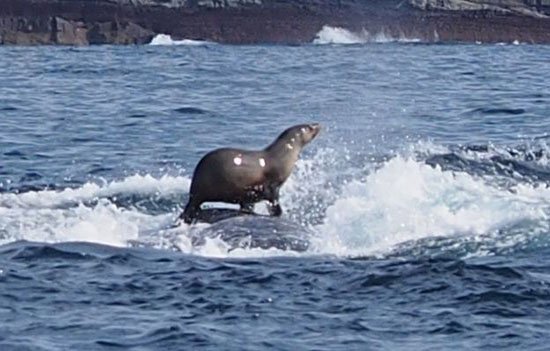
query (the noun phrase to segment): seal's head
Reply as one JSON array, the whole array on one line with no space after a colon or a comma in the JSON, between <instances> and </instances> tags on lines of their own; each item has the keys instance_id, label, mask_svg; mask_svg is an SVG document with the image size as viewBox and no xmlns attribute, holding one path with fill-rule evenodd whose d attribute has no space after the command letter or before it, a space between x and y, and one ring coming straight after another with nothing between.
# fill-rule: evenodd
<instances>
[{"instance_id":1,"label":"seal's head","mask_svg":"<svg viewBox=\"0 0 550 351\"><path fill-rule=\"evenodd\" d=\"M286 146L290 149L296 148L301 149L307 144L315 138L319 132L321 128L320 124L316 123L310 124L302 124L291 127L286 130L279 136L278 140L283 140L286 142Z\"/></svg>"}]
</instances>

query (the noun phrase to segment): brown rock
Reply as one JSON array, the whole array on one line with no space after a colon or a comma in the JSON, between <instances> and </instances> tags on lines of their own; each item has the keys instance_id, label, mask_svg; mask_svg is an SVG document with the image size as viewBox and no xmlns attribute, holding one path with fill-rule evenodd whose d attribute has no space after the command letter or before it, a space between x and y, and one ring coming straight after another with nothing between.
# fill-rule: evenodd
<instances>
[{"instance_id":1,"label":"brown rock","mask_svg":"<svg viewBox=\"0 0 550 351\"><path fill-rule=\"evenodd\" d=\"M84 23L80 21L68 21L60 17L52 17L52 37L53 42L57 44L72 45L86 45L89 43L87 39L87 29Z\"/></svg>"},{"instance_id":2,"label":"brown rock","mask_svg":"<svg viewBox=\"0 0 550 351\"><path fill-rule=\"evenodd\" d=\"M128 22L122 23L114 21L112 22L94 23L87 33L87 39L89 44L140 44L149 43L155 34L153 31L145 29L134 23Z\"/></svg>"}]
</instances>

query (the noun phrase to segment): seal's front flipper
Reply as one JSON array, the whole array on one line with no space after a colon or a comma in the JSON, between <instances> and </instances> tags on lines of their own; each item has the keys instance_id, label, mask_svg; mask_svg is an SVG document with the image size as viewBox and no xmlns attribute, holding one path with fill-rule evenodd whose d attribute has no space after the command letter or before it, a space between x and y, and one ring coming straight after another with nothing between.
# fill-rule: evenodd
<instances>
[{"instance_id":1,"label":"seal's front flipper","mask_svg":"<svg viewBox=\"0 0 550 351\"><path fill-rule=\"evenodd\" d=\"M179 216L179 219L182 219L186 224L190 224L197 220L198 215L199 217L200 211L201 211L200 206L198 206L190 200L186 206L183 213Z\"/></svg>"},{"instance_id":2,"label":"seal's front flipper","mask_svg":"<svg viewBox=\"0 0 550 351\"><path fill-rule=\"evenodd\" d=\"M278 217L282 215L282 209L279 203L277 202L272 202L268 203L268 211L271 216L273 216Z\"/></svg>"}]
</instances>

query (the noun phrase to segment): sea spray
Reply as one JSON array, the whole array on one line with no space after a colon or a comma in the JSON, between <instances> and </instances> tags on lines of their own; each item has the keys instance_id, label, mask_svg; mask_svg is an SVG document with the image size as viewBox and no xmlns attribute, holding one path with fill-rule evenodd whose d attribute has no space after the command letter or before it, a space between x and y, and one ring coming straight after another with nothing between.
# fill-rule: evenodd
<instances>
[{"instance_id":1,"label":"sea spray","mask_svg":"<svg viewBox=\"0 0 550 351\"><path fill-rule=\"evenodd\" d=\"M117 197L132 195L145 198L160 194L164 197L187 193L191 179L184 177L163 176L157 179L149 175L133 175L121 180L101 184L89 182L79 187L56 190L31 191L19 194L9 193L0 194L0 227L5 234L0 239L4 243L19 240L28 240L46 242L81 241L95 242L119 246L126 246L128 240L135 240L139 238L140 233L162 228L166 223L167 217L173 217L172 213L157 215L144 212L131 205L125 207L117 203Z\"/></svg>"},{"instance_id":2,"label":"sea spray","mask_svg":"<svg viewBox=\"0 0 550 351\"><path fill-rule=\"evenodd\" d=\"M315 44L354 44L377 43L381 43L400 42L404 43L413 42L420 42L421 40L417 38L409 38L402 35L396 37L389 34L384 31L381 31L377 33L371 33L364 29L359 32L353 32L341 27L324 26L317 34L313 42Z\"/></svg>"},{"instance_id":3,"label":"sea spray","mask_svg":"<svg viewBox=\"0 0 550 351\"><path fill-rule=\"evenodd\" d=\"M197 40L188 39L176 40L172 39L171 35L163 34L157 34L151 41L148 45L159 46L173 46L177 45L198 46L212 44L212 42Z\"/></svg>"},{"instance_id":4,"label":"sea spray","mask_svg":"<svg viewBox=\"0 0 550 351\"><path fill-rule=\"evenodd\" d=\"M350 165L349 158L340 151L329 149L320 149L314 154L298 161L292 176L282 190L282 202L286 211L282 220L296 222L313 232L310 249L305 254L328 254L347 257L390 252L399 244L434 237L460 238L486 236L493 238L484 247L510 246L510 243L528 240L525 236L506 236L498 234L521 223L528 225L534 234L543 232L548 219L550 190L538 183L517 182L506 188L496 181L497 176L488 174L480 175L468 171L445 170L438 165L431 165L409 153L359 167ZM148 246L207 256L260 256L296 254L275 249L233 248L214 235L199 247L194 247L189 239L194 230L207 230L209 225L188 226L184 224L177 225L177 219L189 188L190 180L188 176L164 176L157 178L147 175L133 175L117 181L100 183L88 182L77 188L0 194L0 223L2 243L24 240L44 242L84 241L120 246L142 244ZM425 144L418 148L422 157L429 157L449 149ZM261 228L251 228L252 232L261 235ZM256 209L261 212L261 204Z\"/></svg>"},{"instance_id":5,"label":"sea spray","mask_svg":"<svg viewBox=\"0 0 550 351\"><path fill-rule=\"evenodd\" d=\"M534 190L532 186L524 185L516 187L514 191L493 186L489 179L479 178L464 172L444 171L413 159L397 156L386 163L379 169L368 176L365 181L354 181L346 186L336 202L328 208L324 223L315 228L321 235L318 240L317 251L342 255L360 255L387 250L399 243L434 236L480 235L491 233L499 229L508 227L522 221L545 222L550 211L547 203L550 198L550 189L542 193Z\"/></svg>"}]
</instances>

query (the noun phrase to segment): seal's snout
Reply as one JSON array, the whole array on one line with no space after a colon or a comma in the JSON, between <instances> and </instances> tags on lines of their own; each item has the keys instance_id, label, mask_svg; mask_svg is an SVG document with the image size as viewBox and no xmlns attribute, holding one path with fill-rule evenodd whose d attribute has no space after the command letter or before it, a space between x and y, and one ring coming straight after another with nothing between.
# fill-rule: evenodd
<instances>
[{"instance_id":1,"label":"seal's snout","mask_svg":"<svg viewBox=\"0 0 550 351\"><path fill-rule=\"evenodd\" d=\"M300 135L302 146L305 145L313 140L317 135L321 129L321 125L318 123L309 123L311 124L307 124L299 125L293 128L299 128L299 132L295 135Z\"/></svg>"},{"instance_id":2,"label":"seal's snout","mask_svg":"<svg viewBox=\"0 0 550 351\"><path fill-rule=\"evenodd\" d=\"M315 136L319 133L321 129L321 125L318 123L313 123L309 125L313 132L314 137Z\"/></svg>"}]
</instances>

